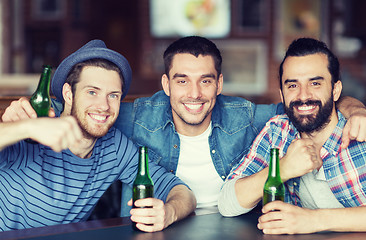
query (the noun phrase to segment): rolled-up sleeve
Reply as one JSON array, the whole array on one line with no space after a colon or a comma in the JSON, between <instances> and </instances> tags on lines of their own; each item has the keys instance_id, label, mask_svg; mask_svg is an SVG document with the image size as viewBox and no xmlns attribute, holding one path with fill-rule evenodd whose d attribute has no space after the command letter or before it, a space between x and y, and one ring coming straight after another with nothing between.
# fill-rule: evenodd
<instances>
[{"instance_id":1,"label":"rolled-up sleeve","mask_svg":"<svg viewBox=\"0 0 366 240\"><path fill-rule=\"evenodd\" d=\"M235 185L236 181L240 178L236 178L231 180L225 182L225 183L222 188L220 194L218 201L218 207L220 214L226 217L230 217L237 216L246 213L250 211L255 207L251 208L243 208L239 203L236 197L235 190Z\"/></svg>"}]
</instances>

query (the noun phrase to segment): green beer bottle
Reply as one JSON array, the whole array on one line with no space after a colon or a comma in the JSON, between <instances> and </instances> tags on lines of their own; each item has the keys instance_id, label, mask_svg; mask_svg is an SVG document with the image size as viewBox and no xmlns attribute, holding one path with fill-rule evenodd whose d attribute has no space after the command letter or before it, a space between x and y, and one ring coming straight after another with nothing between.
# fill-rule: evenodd
<instances>
[{"instance_id":1,"label":"green beer bottle","mask_svg":"<svg viewBox=\"0 0 366 240\"><path fill-rule=\"evenodd\" d=\"M51 103L50 93L49 92L51 75L52 71L52 67L48 65L43 65L43 69L42 72L38 86L36 90L33 94L30 99L30 103L35 111L36 111L38 117L48 117L48 115Z\"/></svg>"},{"instance_id":2,"label":"green beer bottle","mask_svg":"<svg viewBox=\"0 0 366 240\"><path fill-rule=\"evenodd\" d=\"M263 206L268 203L273 201L278 200L284 201L285 189L285 188L280 176L279 159L279 149L275 148L271 148L270 151L270 159L268 177L265 183L263 193Z\"/></svg>"},{"instance_id":3,"label":"green beer bottle","mask_svg":"<svg viewBox=\"0 0 366 240\"><path fill-rule=\"evenodd\" d=\"M150 198L154 197L154 187L153 182L149 174L148 163L148 151L147 147L144 146L139 148L139 161L138 170L135 181L134 180L133 187L133 208L136 208L135 203L136 200L146 198ZM134 230L139 230L136 226L136 222L132 222L132 226Z\"/></svg>"}]
</instances>

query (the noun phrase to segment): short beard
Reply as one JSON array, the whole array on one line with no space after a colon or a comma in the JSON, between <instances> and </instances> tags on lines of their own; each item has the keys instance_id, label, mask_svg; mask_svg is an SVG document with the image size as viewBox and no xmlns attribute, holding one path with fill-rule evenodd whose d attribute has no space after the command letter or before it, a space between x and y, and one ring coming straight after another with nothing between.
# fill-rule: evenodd
<instances>
[{"instance_id":1,"label":"short beard","mask_svg":"<svg viewBox=\"0 0 366 240\"><path fill-rule=\"evenodd\" d=\"M197 122L189 122L184 119L181 115L176 112L175 112L178 117L186 124L192 126L198 126L202 124L212 111L211 112L207 112L204 117L203 117L201 121Z\"/></svg>"},{"instance_id":2,"label":"short beard","mask_svg":"<svg viewBox=\"0 0 366 240\"><path fill-rule=\"evenodd\" d=\"M322 107L321 101L315 100L309 100L305 102L299 101L294 101L290 103L289 107L285 106L285 112L289 118L292 123L300 133L306 133L310 134L324 129L326 125L330 122L330 118L333 108L333 95L328 99ZM303 105L319 105L319 112L315 115L295 116L294 111L294 106L300 106Z\"/></svg>"},{"instance_id":3,"label":"short beard","mask_svg":"<svg viewBox=\"0 0 366 240\"><path fill-rule=\"evenodd\" d=\"M87 128L88 126L80 120L78 112L76 108L73 103L71 110L71 116L73 116L76 120L82 132L84 138L89 139L99 138L105 135L106 133L107 132L98 133L94 133L90 132ZM110 129L110 128L111 127L107 128Z\"/></svg>"}]
</instances>

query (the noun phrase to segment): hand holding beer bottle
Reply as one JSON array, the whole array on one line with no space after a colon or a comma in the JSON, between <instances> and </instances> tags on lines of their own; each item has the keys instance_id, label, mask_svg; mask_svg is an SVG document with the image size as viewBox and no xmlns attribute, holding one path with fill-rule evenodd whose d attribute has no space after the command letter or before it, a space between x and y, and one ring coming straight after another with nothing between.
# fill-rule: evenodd
<instances>
[{"instance_id":1,"label":"hand holding beer bottle","mask_svg":"<svg viewBox=\"0 0 366 240\"><path fill-rule=\"evenodd\" d=\"M29 101L31 105L37 114L37 117L48 117L51 104L51 100L49 90L50 86L50 82L52 70L52 67L48 65L43 65L43 67L40 79L38 86L36 90L32 95ZM27 142L34 144L37 142L31 139L26 139Z\"/></svg>"},{"instance_id":2,"label":"hand holding beer bottle","mask_svg":"<svg viewBox=\"0 0 366 240\"><path fill-rule=\"evenodd\" d=\"M273 201L278 200L284 201L285 188L280 176L279 159L279 149L275 148L271 148L270 153L270 159L268 177L265 183L263 193L263 206L268 203Z\"/></svg>"},{"instance_id":3,"label":"hand holding beer bottle","mask_svg":"<svg viewBox=\"0 0 366 240\"><path fill-rule=\"evenodd\" d=\"M144 146L139 148L139 161L138 170L135 181L134 180L133 187L133 208L136 208L135 203L136 200L146 198L153 198L154 196L154 187L153 182L149 174L148 161L148 152L147 147L144 147ZM134 230L139 230L136 226L136 222L132 222L132 226Z\"/></svg>"}]
</instances>

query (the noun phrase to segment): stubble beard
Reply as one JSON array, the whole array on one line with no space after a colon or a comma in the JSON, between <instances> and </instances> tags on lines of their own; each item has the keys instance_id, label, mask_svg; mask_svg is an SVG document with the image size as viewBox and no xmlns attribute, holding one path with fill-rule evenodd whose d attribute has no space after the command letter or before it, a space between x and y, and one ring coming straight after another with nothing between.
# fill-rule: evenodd
<instances>
[{"instance_id":1,"label":"stubble beard","mask_svg":"<svg viewBox=\"0 0 366 240\"><path fill-rule=\"evenodd\" d=\"M183 116L174 110L173 110L180 119L186 124L192 126L198 126L202 124L212 111L210 111L206 112L202 119L200 119L197 121L188 121L188 119Z\"/></svg>"},{"instance_id":2,"label":"stubble beard","mask_svg":"<svg viewBox=\"0 0 366 240\"><path fill-rule=\"evenodd\" d=\"M92 139L99 138L106 135L107 133L114 123L114 122L109 124L106 128L95 130L89 127L88 123L87 123L86 119L83 118L84 115L76 109L78 108L74 106L76 105L74 104L73 103L71 110L71 116L75 117L76 120L82 132L84 138L88 139Z\"/></svg>"}]
</instances>

